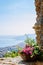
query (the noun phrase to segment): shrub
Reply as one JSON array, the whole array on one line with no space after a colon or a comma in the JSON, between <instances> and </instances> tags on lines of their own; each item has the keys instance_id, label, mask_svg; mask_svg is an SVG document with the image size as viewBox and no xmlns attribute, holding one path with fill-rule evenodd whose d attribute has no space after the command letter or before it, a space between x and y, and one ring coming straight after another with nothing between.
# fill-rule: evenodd
<instances>
[{"instance_id":1,"label":"shrub","mask_svg":"<svg viewBox=\"0 0 43 65\"><path fill-rule=\"evenodd\" d=\"M5 57L15 57L19 55L18 52L12 51L11 52L7 52L4 56Z\"/></svg>"}]
</instances>

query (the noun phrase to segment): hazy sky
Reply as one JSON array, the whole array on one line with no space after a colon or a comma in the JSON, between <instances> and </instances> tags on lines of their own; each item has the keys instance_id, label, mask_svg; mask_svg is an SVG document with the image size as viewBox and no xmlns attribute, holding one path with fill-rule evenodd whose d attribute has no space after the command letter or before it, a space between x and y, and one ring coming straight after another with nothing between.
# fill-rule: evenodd
<instances>
[{"instance_id":1,"label":"hazy sky","mask_svg":"<svg viewBox=\"0 0 43 65\"><path fill-rule=\"evenodd\" d=\"M32 28L35 22L36 13L35 10L34 0L0 0L0 35L18 35L27 34L34 33L34 30Z\"/></svg>"}]
</instances>

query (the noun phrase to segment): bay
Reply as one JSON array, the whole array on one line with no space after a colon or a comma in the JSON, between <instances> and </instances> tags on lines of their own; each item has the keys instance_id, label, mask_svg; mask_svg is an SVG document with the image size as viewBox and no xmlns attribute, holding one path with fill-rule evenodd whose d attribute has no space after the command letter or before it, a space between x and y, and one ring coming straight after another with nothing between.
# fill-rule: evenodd
<instances>
[{"instance_id":1,"label":"bay","mask_svg":"<svg viewBox=\"0 0 43 65\"><path fill-rule=\"evenodd\" d=\"M26 36L24 35L17 36L11 35L6 36L8 35L4 36L0 36L0 47L6 47L16 45L22 42L24 42L24 41L26 38ZM34 34L28 34L28 37L35 39L36 39L36 35Z\"/></svg>"}]
</instances>

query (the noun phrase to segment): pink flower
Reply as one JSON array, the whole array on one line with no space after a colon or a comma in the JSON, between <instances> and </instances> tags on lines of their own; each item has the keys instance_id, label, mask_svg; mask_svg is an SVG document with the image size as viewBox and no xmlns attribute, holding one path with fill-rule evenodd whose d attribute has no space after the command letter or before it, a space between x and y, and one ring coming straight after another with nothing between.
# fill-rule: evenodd
<instances>
[{"instance_id":1,"label":"pink flower","mask_svg":"<svg viewBox=\"0 0 43 65\"><path fill-rule=\"evenodd\" d=\"M33 52L29 51L30 55L32 55L32 53Z\"/></svg>"},{"instance_id":2,"label":"pink flower","mask_svg":"<svg viewBox=\"0 0 43 65\"><path fill-rule=\"evenodd\" d=\"M26 49L21 50L24 52L26 52Z\"/></svg>"},{"instance_id":3,"label":"pink flower","mask_svg":"<svg viewBox=\"0 0 43 65\"><path fill-rule=\"evenodd\" d=\"M24 53L28 55L32 55L32 53L34 49L34 47L28 47L30 46L26 47L21 51Z\"/></svg>"},{"instance_id":4,"label":"pink flower","mask_svg":"<svg viewBox=\"0 0 43 65\"><path fill-rule=\"evenodd\" d=\"M32 49L29 47L25 50L30 51Z\"/></svg>"}]
</instances>

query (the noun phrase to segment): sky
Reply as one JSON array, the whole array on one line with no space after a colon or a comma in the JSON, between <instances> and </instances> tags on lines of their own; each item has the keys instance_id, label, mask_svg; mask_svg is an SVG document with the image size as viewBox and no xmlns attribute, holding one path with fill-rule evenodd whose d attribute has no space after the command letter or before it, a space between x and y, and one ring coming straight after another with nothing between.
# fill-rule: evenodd
<instances>
[{"instance_id":1,"label":"sky","mask_svg":"<svg viewBox=\"0 0 43 65\"><path fill-rule=\"evenodd\" d=\"M35 32L32 27L33 27L36 21L36 16L35 7L34 0L0 0L0 35L19 35L30 34L34 34Z\"/></svg>"}]
</instances>

